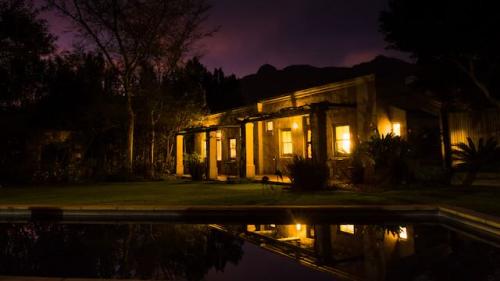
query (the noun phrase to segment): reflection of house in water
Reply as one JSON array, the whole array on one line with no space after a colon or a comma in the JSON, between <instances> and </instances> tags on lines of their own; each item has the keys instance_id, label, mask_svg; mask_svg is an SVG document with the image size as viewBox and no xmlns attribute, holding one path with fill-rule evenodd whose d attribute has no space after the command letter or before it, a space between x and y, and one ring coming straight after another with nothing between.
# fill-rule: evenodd
<instances>
[{"instance_id":1,"label":"reflection of house in water","mask_svg":"<svg viewBox=\"0 0 500 281\"><path fill-rule=\"evenodd\" d=\"M415 254L414 228L410 226L403 227L397 226L385 227L370 225L305 225L301 224L289 225L279 225L270 224L266 225L246 225L245 237L251 241L256 242L275 252L281 253L297 259L302 259L314 267L318 266L323 270L327 270L339 277L347 279L354 279L385 280L387 268L397 263L402 259Z\"/></svg>"}]
</instances>

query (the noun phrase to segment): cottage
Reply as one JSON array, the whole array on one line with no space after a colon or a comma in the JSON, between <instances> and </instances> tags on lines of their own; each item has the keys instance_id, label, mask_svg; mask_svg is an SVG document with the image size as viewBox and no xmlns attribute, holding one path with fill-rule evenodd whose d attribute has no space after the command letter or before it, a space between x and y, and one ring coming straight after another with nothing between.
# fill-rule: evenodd
<instances>
[{"instance_id":1,"label":"cottage","mask_svg":"<svg viewBox=\"0 0 500 281\"><path fill-rule=\"evenodd\" d=\"M347 170L347 159L357 144L367 140L377 131L381 134L392 133L406 139L408 130L406 110L378 97L376 92L375 75L367 75L297 91L284 95L261 100L254 104L224 112L209 115L204 117L197 126L180 131L177 136L176 149L176 175L182 176L190 172L184 156L196 153L206 165L206 175L208 179L218 179L234 176L250 178L258 178L266 175L270 177L286 172L286 166L295 155L327 163L332 178L339 176Z\"/></svg>"}]
</instances>

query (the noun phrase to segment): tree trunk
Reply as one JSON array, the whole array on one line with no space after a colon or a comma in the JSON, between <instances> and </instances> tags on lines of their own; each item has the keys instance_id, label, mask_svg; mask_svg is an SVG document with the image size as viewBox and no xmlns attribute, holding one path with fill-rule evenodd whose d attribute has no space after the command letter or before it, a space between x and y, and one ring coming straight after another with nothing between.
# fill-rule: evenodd
<instances>
[{"instance_id":1,"label":"tree trunk","mask_svg":"<svg viewBox=\"0 0 500 281\"><path fill-rule=\"evenodd\" d=\"M127 93L127 115L128 119L127 138L127 158L126 167L127 173L129 177L132 176L133 172L133 164L134 142L134 132L135 120L135 116L132 105L132 98L130 94L131 93Z\"/></svg>"},{"instance_id":2,"label":"tree trunk","mask_svg":"<svg viewBox=\"0 0 500 281\"><path fill-rule=\"evenodd\" d=\"M149 154L148 177L150 178L154 178L154 161L155 141L155 126L154 113L152 110L150 113L150 140L149 147L150 145Z\"/></svg>"}]
</instances>

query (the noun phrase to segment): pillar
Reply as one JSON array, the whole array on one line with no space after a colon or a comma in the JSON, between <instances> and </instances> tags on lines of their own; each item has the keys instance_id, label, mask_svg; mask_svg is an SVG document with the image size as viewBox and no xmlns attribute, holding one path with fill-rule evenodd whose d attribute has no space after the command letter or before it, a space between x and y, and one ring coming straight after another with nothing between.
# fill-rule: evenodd
<instances>
[{"instance_id":1,"label":"pillar","mask_svg":"<svg viewBox=\"0 0 500 281\"><path fill-rule=\"evenodd\" d=\"M176 175L180 177L183 176L184 172L183 154L184 152L183 143L184 145L183 135L177 135L176 138Z\"/></svg>"},{"instance_id":2,"label":"pillar","mask_svg":"<svg viewBox=\"0 0 500 281\"><path fill-rule=\"evenodd\" d=\"M216 180L218 176L217 163L217 132L215 131L210 131L206 132L207 136L206 135L207 143L207 166L208 170L207 174L207 178L211 180Z\"/></svg>"},{"instance_id":3,"label":"pillar","mask_svg":"<svg viewBox=\"0 0 500 281\"><path fill-rule=\"evenodd\" d=\"M264 148L263 144L264 130L264 124L266 124L262 121L258 121L257 126L257 137L258 153L257 158L258 156L258 173L262 175L263 173L264 175Z\"/></svg>"},{"instance_id":4,"label":"pillar","mask_svg":"<svg viewBox=\"0 0 500 281\"><path fill-rule=\"evenodd\" d=\"M255 175L254 153L254 138L253 140L254 132L254 124L250 122L245 124L245 162L246 166L245 171L245 176L248 178L253 178Z\"/></svg>"},{"instance_id":5,"label":"pillar","mask_svg":"<svg viewBox=\"0 0 500 281\"><path fill-rule=\"evenodd\" d=\"M320 163L326 163L327 159L327 152L326 117L326 108L322 104L318 104L314 106L310 116L311 135L312 147L312 157L313 161Z\"/></svg>"}]
</instances>

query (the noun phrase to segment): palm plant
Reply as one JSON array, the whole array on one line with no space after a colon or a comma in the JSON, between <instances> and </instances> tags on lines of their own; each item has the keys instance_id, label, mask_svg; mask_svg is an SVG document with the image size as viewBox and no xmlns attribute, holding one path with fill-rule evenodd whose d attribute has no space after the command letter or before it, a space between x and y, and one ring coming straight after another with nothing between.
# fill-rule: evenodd
<instances>
[{"instance_id":1,"label":"palm plant","mask_svg":"<svg viewBox=\"0 0 500 281\"><path fill-rule=\"evenodd\" d=\"M488 165L493 164L498 161L498 157L500 153L500 148L497 141L493 138L488 138L486 141L482 138L479 139L477 146L474 143L470 137L467 138L467 143L460 143L456 145L457 149L452 150L453 160L458 161L457 168L462 169L466 172L466 176L462 184L468 186L472 184L476 177L478 172L484 167Z\"/></svg>"}]
</instances>

